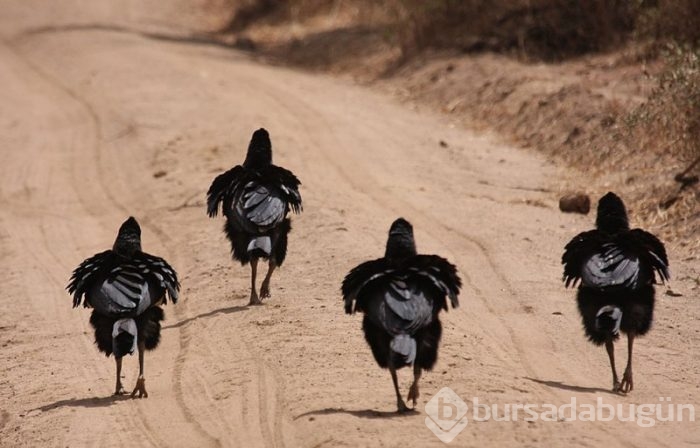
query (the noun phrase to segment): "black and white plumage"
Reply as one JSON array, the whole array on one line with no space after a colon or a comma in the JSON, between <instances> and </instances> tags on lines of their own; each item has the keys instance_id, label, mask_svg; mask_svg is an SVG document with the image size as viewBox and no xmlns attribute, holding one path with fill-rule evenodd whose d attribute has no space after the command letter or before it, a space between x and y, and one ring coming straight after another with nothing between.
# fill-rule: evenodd
<instances>
[{"instance_id":1,"label":"black and white plumage","mask_svg":"<svg viewBox=\"0 0 700 448\"><path fill-rule=\"evenodd\" d=\"M649 331L652 323L655 300L654 283L669 281L669 263L663 243L652 234L640 229L630 229L626 209L621 199L613 193L609 192L599 200L596 229L579 234L566 245L562 260L564 267L563 281L566 287L578 285L577 301L586 334L590 341L598 345L605 344L609 355L613 374L613 390L621 392L630 392L633 388L631 361L633 340ZM622 381L618 381L614 360L614 342L619 336L620 330L628 335L628 364Z\"/></svg>"},{"instance_id":2,"label":"black and white plumage","mask_svg":"<svg viewBox=\"0 0 700 448\"><path fill-rule=\"evenodd\" d=\"M160 339L160 322L165 316L159 305L167 303L167 297L176 304L180 287L175 270L163 259L141 251L140 226L134 218L130 217L122 224L112 249L97 254L83 261L73 272L67 288L73 296L73 307L81 305L93 308L90 322L95 331L95 338L98 348L108 356L114 354L117 364L117 382L115 394L121 393L123 389L120 381L121 359L124 355L133 353L138 347L140 366L139 379L132 395L147 396L143 374L143 351L156 348Z\"/></svg>"},{"instance_id":3,"label":"black and white plumage","mask_svg":"<svg viewBox=\"0 0 700 448\"><path fill-rule=\"evenodd\" d=\"M291 229L291 223L288 216L289 212L300 213L302 209L302 200L299 191L300 182L292 172L276 165L272 164L272 148L268 132L264 129L258 129L252 136L244 163L216 177L209 188L207 195L207 212L210 217L216 217L220 206L226 218L225 232L232 245L232 256L243 265L251 263L252 279L250 304L260 304L260 299L270 296L269 284L272 273L276 267L281 266L286 257L288 235ZM269 268L258 295L255 282L257 270L257 261L261 258L269 260Z\"/></svg>"},{"instance_id":4,"label":"black and white plumage","mask_svg":"<svg viewBox=\"0 0 700 448\"><path fill-rule=\"evenodd\" d=\"M448 309L447 298L454 309L459 305L458 296L461 285L455 266L437 255L417 255L412 226L408 221L399 217L391 226L384 258L362 263L350 271L343 281L342 290L346 313L364 312L363 329L366 340L379 366L390 370L397 398L397 405L400 413L408 410L399 392L396 370L405 366L414 365L414 381L407 398L415 405L419 394L418 383L422 370L431 370L436 361L442 329L438 316L440 311Z\"/></svg>"}]
</instances>

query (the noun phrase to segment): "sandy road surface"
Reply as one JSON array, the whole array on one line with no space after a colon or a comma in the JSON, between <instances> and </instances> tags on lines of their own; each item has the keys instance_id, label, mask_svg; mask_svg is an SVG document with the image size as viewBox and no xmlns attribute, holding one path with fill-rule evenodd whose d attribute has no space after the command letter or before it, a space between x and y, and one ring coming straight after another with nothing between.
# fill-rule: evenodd
<instances>
[{"instance_id":1,"label":"sandy road surface","mask_svg":"<svg viewBox=\"0 0 700 448\"><path fill-rule=\"evenodd\" d=\"M675 403L700 403L698 304L694 297L660 298L655 331L637 343L636 390L626 398L607 393L610 381L605 353L584 341L572 294L561 288L559 258L564 243L575 233L590 226L592 218L559 215L550 189L564 175L537 157L448 126L440 118L408 111L384 97L329 79L261 65L236 52L198 43L159 38L179 16L169 3L145 2L34 2L17 0L2 2L0 58L0 276L0 446L441 446L423 422L425 413L396 417L389 374L376 367L360 333L360 317L343 316L338 289L343 275L359 261L381 255L390 221L401 215L414 222L419 251L442 254L457 264L465 281L461 308L444 316L443 346L437 368L424 377L420 407L444 385L466 398L491 403L592 403L600 396L609 404L654 403L669 395ZM118 225L131 213L142 222L145 250L166 257L180 272L184 290L178 306L168 306L162 346L146 357L147 400L113 400L113 363L94 349L86 310L72 310L64 287L71 271L82 259L111 245ZM242 160L251 131L262 125L271 130L277 162L292 169L303 180L304 214L295 220L288 261L273 279L273 296L264 307L247 308L248 269L231 263L221 221L207 220L202 199L212 177ZM660 423L646 430L625 422L521 422L472 422L452 445L527 446L578 444L588 446L678 446L700 444L699 423ZM135 382L136 358L125 362L125 385ZM674 276L683 279L684 265L674 258ZM674 282L676 291L691 291L686 279ZM409 374L401 374L405 391Z\"/></svg>"}]
</instances>

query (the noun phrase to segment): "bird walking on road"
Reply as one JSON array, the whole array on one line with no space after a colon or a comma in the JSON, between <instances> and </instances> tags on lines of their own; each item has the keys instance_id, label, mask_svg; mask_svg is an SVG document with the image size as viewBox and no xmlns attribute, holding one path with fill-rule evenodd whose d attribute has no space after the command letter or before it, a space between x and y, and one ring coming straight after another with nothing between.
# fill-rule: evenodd
<instances>
[{"instance_id":1,"label":"bird walking on road","mask_svg":"<svg viewBox=\"0 0 700 448\"><path fill-rule=\"evenodd\" d=\"M663 243L652 234L640 229L630 229L626 210L623 201L610 191L599 200L596 223L596 229L579 234L566 245L562 260L564 267L563 281L567 287L579 284L577 295L578 307L588 339L596 345L605 345L611 365L613 380L613 391L624 393L633 391L632 356L634 338L647 334L652 324L655 301L654 285L658 278L662 283L670 278L668 258ZM620 332L626 333L628 338L628 362L621 382L615 369L614 343L619 337Z\"/></svg>"},{"instance_id":2,"label":"bird walking on road","mask_svg":"<svg viewBox=\"0 0 700 448\"><path fill-rule=\"evenodd\" d=\"M448 296L453 309L459 306L458 298L461 282L454 265L438 255L421 255L417 254L411 223L399 217L391 226L384 257L362 263L349 272L342 283L342 291L347 315L359 311L364 312L363 327L364 335L378 365L390 371L396 395L398 412L410 411L403 400L398 386L397 369L407 366L413 366L414 380L408 394L407 401L412 401L414 409L420 393L418 383L423 370L431 370L436 361L442 328L438 315L442 309L448 310L447 300Z\"/></svg>"},{"instance_id":3,"label":"bird walking on road","mask_svg":"<svg viewBox=\"0 0 700 448\"><path fill-rule=\"evenodd\" d=\"M180 287L175 270L163 259L141 251L141 230L137 221L131 216L121 226L112 249L97 254L85 260L73 272L66 290L73 295L73 306L77 307L83 302L84 306L94 308L90 318L98 348L108 356L113 354L116 361L116 379L115 396L124 393L121 378L122 358L138 349L139 359L139 376L131 397L149 397L145 387L144 366L144 351L155 349L160 341L161 322L164 318L164 312L159 305L167 303L166 292L173 304L177 302Z\"/></svg>"},{"instance_id":4,"label":"bird walking on road","mask_svg":"<svg viewBox=\"0 0 700 448\"><path fill-rule=\"evenodd\" d=\"M249 145L245 161L215 178L207 193L207 212L210 217L216 217L220 204L226 219L224 230L232 245L232 257L243 265L251 263L251 282L250 305L257 305L262 303L261 299L270 297L270 281L275 268L281 266L286 257L288 237L291 227L289 212L300 213L302 209L302 200L299 191L300 182L292 172L276 165L272 164L272 148L268 132L261 128L254 132ZM256 289L256 280L258 259L268 259L268 271L261 285L259 295Z\"/></svg>"}]
</instances>

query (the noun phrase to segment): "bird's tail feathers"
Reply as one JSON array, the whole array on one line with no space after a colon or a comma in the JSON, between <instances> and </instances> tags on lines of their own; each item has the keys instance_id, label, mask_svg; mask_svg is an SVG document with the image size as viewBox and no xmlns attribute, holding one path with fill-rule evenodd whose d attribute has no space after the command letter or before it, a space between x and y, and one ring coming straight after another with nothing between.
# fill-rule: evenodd
<instances>
[{"instance_id":1,"label":"bird's tail feathers","mask_svg":"<svg viewBox=\"0 0 700 448\"><path fill-rule=\"evenodd\" d=\"M406 334L400 334L393 338L390 344L392 364L396 366L410 365L414 363L416 358L417 346L415 339Z\"/></svg>"},{"instance_id":2,"label":"bird's tail feathers","mask_svg":"<svg viewBox=\"0 0 700 448\"><path fill-rule=\"evenodd\" d=\"M270 235L265 235L252 238L248 244L247 251L251 256L264 257L266 258L270 256L272 249L272 244Z\"/></svg>"},{"instance_id":3,"label":"bird's tail feathers","mask_svg":"<svg viewBox=\"0 0 700 448\"><path fill-rule=\"evenodd\" d=\"M607 305L600 308L597 313L595 324L598 331L606 333L612 336L617 337L619 333L622 316L622 312L619 307L612 305Z\"/></svg>"},{"instance_id":4,"label":"bird's tail feathers","mask_svg":"<svg viewBox=\"0 0 700 448\"><path fill-rule=\"evenodd\" d=\"M112 335L113 352L115 357L121 357L127 354L133 354L137 347L138 331L136 323L133 318L124 318L116 321L113 326Z\"/></svg>"}]
</instances>

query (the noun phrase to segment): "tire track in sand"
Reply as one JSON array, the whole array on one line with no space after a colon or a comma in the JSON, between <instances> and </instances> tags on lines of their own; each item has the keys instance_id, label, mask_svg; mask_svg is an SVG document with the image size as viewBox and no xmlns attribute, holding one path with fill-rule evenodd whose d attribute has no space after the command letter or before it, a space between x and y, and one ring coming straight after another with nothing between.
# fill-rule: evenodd
<instances>
[{"instance_id":1,"label":"tire track in sand","mask_svg":"<svg viewBox=\"0 0 700 448\"><path fill-rule=\"evenodd\" d=\"M107 216L115 217L112 224L133 213L110 190L107 179L115 173L123 175L124 170L105 170L102 154L102 135L99 115L89 102L26 56L15 50L16 54L28 68L56 92L55 96L63 104L68 104L73 113L82 114L83 118L78 122L87 123L88 133L72 141L77 144L71 145L70 181L72 189L82 205L82 211L90 217ZM183 424L192 426L205 439L208 446L221 446L220 441L207 432L201 424L196 414L189 410L183 396L178 369L181 364L176 362L174 376L176 380L175 387L176 402L185 417ZM155 446L164 446L169 444L157 434L152 426L144 423L153 418L145 406L137 406L140 417L127 413L128 424L122 425L139 428L143 435ZM60 265L67 266L66 261L59 258L50 247L58 241L64 249L64 239L57 235L47 235L46 230L55 231L55 223L42 218L43 223L40 227L44 233L42 237L48 256ZM157 226L150 222L142 221L142 226L155 234L161 245L167 249L170 241L166 234ZM178 330L178 337L180 341L177 359L181 359L187 356L188 337ZM74 242L80 241L83 234L82 226L73 226L71 232ZM28 44L27 40L20 37L13 42L14 49ZM100 371L104 369L104 360L97 358L92 365ZM55 278L56 287L62 289L61 279ZM84 188L84 185L97 185L98 189ZM83 375L88 378L99 376L95 373ZM92 344L88 342L83 344L92 348ZM119 413L121 419L126 416ZM53 308L58 311L55 303ZM169 258L167 253L162 255Z\"/></svg>"}]
</instances>

